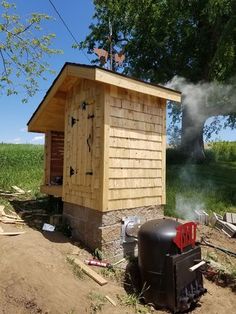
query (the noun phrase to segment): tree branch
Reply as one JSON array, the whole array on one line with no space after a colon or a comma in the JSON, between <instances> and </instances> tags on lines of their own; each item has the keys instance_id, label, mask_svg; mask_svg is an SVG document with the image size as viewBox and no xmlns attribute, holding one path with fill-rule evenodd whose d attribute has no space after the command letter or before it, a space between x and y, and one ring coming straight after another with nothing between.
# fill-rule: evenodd
<instances>
[{"instance_id":1,"label":"tree branch","mask_svg":"<svg viewBox=\"0 0 236 314\"><path fill-rule=\"evenodd\" d=\"M0 53L2 60L3 65L5 74L7 78L8 75L6 67L6 62L2 52L2 49L0 49Z\"/></svg>"}]
</instances>

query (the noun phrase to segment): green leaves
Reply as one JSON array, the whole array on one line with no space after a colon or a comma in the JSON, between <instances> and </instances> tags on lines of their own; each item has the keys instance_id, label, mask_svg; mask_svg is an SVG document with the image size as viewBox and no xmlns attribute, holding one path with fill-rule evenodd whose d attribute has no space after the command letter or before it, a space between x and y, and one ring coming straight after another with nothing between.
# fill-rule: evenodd
<instances>
[{"instance_id":1,"label":"green leaves","mask_svg":"<svg viewBox=\"0 0 236 314\"><path fill-rule=\"evenodd\" d=\"M52 41L55 37L55 34L42 34L42 27L45 22L51 19L47 14L33 13L27 19L23 21L20 16L16 14L16 5L3 0L0 5L3 12L0 16L0 90L8 95L17 94L19 89L23 88L25 92L25 96L22 102L27 102L28 98L34 95L39 90L38 79L41 78L45 79L44 73L51 72L49 64L43 60L47 57L61 52L62 51L51 48Z\"/></svg>"}]
</instances>

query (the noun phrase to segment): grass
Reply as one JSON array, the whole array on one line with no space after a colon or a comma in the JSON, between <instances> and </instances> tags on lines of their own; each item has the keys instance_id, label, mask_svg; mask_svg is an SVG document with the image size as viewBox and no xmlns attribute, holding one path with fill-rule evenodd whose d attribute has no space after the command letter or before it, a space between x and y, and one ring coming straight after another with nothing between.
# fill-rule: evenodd
<instances>
[{"instance_id":1,"label":"grass","mask_svg":"<svg viewBox=\"0 0 236 314\"><path fill-rule=\"evenodd\" d=\"M166 215L173 216L181 216L181 213L176 210L179 208L194 209L200 207L210 211L214 211L221 214L227 211L231 211L236 212L236 161L235 159L236 143L225 143L214 144L207 154L210 158L210 162L203 164L192 164L187 162L183 162L183 158L174 150L168 151L167 156L167 198ZM0 144L0 189L6 190L10 190L12 185L16 185L25 190L31 190L31 196L34 198L41 196L39 189L43 176L43 146L39 145L21 144L17 145L13 144ZM3 205L8 202L2 198L0 201Z\"/></svg>"},{"instance_id":2,"label":"grass","mask_svg":"<svg viewBox=\"0 0 236 314\"><path fill-rule=\"evenodd\" d=\"M175 164L171 163L167 164L167 204L165 214L169 216L184 216L184 211L190 211L196 209L204 209L210 212L215 212L222 214L228 211L236 212L236 161L225 162L220 160L216 161L212 160L211 162L207 162L203 164L192 164L187 162L185 163Z\"/></svg>"},{"instance_id":3,"label":"grass","mask_svg":"<svg viewBox=\"0 0 236 314\"><path fill-rule=\"evenodd\" d=\"M107 301L105 297L101 294L97 292L93 291L91 291L88 296L88 298L92 301L90 305L90 312L91 314L95 314L99 312L102 312L102 309L105 304Z\"/></svg>"},{"instance_id":4,"label":"grass","mask_svg":"<svg viewBox=\"0 0 236 314\"><path fill-rule=\"evenodd\" d=\"M39 187L42 181L43 175L43 145L18 144L20 145L12 144L0 144L0 189L7 190L11 189L11 186L14 185L18 186L26 191L31 189L31 195L36 197L41 194L39 192Z\"/></svg>"},{"instance_id":5,"label":"grass","mask_svg":"<svg viewBox=\"0 0 236 314\"><path fill-rule=\"evenodd\" d=\"M79 266L75 264L73 258L67 257L66 259L69 264L71 265L73 273L77 278L81 280L84 279L85 275L84 277L84 273L83 271Z\"/></svg>"}]
</instances>

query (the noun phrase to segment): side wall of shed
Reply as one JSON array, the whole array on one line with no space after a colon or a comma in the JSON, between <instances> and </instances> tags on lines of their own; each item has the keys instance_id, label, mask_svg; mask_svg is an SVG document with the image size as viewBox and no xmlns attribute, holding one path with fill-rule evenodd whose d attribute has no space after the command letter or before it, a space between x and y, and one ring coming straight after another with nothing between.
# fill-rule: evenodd
<instances>
[{"instance_id":1,"label":"side wall of shed","mask_svg":"<svg viewBox=\"0 0 236 314\"><path fill-rule=\"evenodd\" d=\"M106 156L105 170L107 179L103 184L107 189L107 205L103 210L112 210L154 205L161 205L165 204L165 175L166 125L165 121L166 117L166 102L162 99L116 87L109 86L106 88L105 105L105 122L107 119L107 138L105 144L105 151L104 156Z\"/></svg>"}]
</instances>

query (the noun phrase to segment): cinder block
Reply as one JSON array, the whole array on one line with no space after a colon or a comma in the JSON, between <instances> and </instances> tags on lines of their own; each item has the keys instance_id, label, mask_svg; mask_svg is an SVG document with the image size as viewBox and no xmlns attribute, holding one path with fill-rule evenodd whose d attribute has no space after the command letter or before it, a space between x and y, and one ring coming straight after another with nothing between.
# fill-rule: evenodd
<instances>
[{"instance_id":1,"label":"cinder block","mask_svg":"<svg viewBox=\"0 0 236 314\"><path fill-rule=\"evenodd\" d=\"M80 240L92 250L97 248L101 249L105 258L114 259L114 257L120 258L120 256L135 256L137 253L137 246L136 242L121 244L121 221L123 217L132 216L139 216L143 222L149 220L163 217L163 206L150 206L104 212L97 211L93 209L68 203L64 203L64 208L63 217L70 225L72 229L72 237L76 240Z\"/></svg>"}]
</instances>

